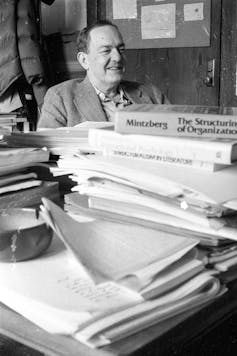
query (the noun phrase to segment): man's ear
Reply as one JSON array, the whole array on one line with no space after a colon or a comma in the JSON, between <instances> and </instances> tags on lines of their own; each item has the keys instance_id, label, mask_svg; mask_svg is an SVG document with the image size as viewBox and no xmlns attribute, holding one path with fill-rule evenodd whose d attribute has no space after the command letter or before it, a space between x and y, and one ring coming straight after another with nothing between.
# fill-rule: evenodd
<instances>
[{"instance_id":1,"label":"man's ear","mask_svg":"<svg viewBox=\"0 0 237 356\"><path fill-rule=\"evenodd\" d=\"M77 55L77 59L81 66L86 70L88 70L89 67L87 58L87 54L84 52L78 52Z\"/></svg>"}]
</instances>

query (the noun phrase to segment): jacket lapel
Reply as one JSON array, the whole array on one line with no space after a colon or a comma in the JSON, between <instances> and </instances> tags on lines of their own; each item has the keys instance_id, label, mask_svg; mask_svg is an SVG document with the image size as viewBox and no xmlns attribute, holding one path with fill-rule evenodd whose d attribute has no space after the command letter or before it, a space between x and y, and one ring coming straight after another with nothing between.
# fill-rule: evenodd
<instances>
[{"instance_id":1,"label":"jacket lapel","mask_svg":"<svg viewBox=\"0 0 237 356\"><path fill-rule=\"evenodd\" d=\"M89 81L87 77L82 81L82 82L78 83L78 87L77 94L74 99L74 102L81 116L81 122L86 121L107 121L105 114L103 110L99 99L95 91L95 90Z\"/></svg>"},{"instance_id":2,"label":"jacket lapel","mask_svg":"<svg viewBox=\"0 0 237 356\"><path fill-rule=\"evenodd\" d=\"M122 82L121 85L128 99L133 103L139 104L146 103L148 98L144 97L142 90L138 87L133 86L129 85L126 85L126 82Z\"/></svg>"}]
</instances>

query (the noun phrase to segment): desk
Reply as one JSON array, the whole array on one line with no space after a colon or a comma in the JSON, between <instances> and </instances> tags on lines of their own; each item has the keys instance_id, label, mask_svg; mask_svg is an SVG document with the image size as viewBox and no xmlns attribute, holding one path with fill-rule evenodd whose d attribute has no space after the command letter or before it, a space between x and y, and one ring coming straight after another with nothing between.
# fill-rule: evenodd
<instances>
[{"instance_id":1,"label":"desk","mask_svg":"<svg viewBox=\"0 0 237 356\"><path fill-rule=\"evenodd\" d=\"M191 311L185 315L181 315L154 327L152 327L122 341L101 349L93 350L69 337L49 334L13 311L0 304L0 334L4 335L43 353L48 356L114 356L123 355L150 356L173 355L172 350L176 350L175 354L182 350L182 347L192 342L196 339L232 316L237 310L237 281L230 286L229 292L201 309Z\"/></svg>"}]
</instances>

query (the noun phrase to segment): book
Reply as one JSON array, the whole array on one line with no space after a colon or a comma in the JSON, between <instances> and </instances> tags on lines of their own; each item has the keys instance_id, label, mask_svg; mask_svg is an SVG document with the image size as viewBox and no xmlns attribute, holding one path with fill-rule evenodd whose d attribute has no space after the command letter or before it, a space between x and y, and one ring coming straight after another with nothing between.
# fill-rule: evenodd
<instances>
[{"instance_id":1,"label":"book","mask_svg":"<svg viewBox=\"0 0 237 356\"><path fill-rule=\"evenodd\" d=\"M52 200L60 204L60 196L58 186L58 182L43 181L40 185L21 190L14 191L6 193L0 195L0 209L16 208L23 207L39 207L42 202L41 199L43 196L48 197Z\"/></svg>"},{"instance_id":2,"label":"book","mask_svg":"<svg viewBox=\"0 0 237 356\"><path fill-rule=\"evenodd\" d=\"M160 135L163 136L181 136L201 138L201 137L216 138L230 138L235 139L237 132L237 110L233 107L184 106L180 105L167 105L145 104L134 104L120 110L115 113L115 131L119 133L128 134Z\"/></svg>"},{"instance_id":3,"label":"book","mask_svg":"<svg viewBox=\"0 0 237 356\"><path fill-rule=\"evenodd\" d=\"M35 179L38 177L36 173L34 172L32 172L28 173L25 172L21 173L13 173L8 175L0 176L0 187L3 187L8 185L11 184L19 182L24 181L24 182L28 180Z\"/></svg>"},{"instance_id":4,"label":"book","mask_svg":"<svg viewBox=\"0 0 237 356\"><path fill-rule=\"evenodd\" d=\"M210 162L183 158L177 157L172 157L164 155L146 154L133 152L129 152L117 150L114 150L108 153L110 154L108 155L128 158L132 160L136 159L139 160L144 160L162 163L166 165L174 165L177 167L186 167L196 169L200 169L209 171L214 172L229 167L229 165L221 164ZM104 154L108 154L106 150Z\"/></svg>"},{"instance_id":5,"label":"book","mask_svg":"<svg viewBox=\"0 0 237 356\"><path fill-rule=\"evenodd\" d=\"M49 151L45 149L37 148L33 147L17 148L13 148L2 145L0 148L0 176L4 175L8 175L16 172L35 164L42 162L47 162L49 159Z\"/></svg>"},{"instance_id":6,"label":"book","mask_svg":"<svg viewBox=\"0 0 237 356\"><path fill-rule=\"evenodd\" d=\"M177 159L187 159L211 162L221 164L230 164L236 161L237 157L237 141L229 139L210 139L202 138L202 139L186 137L157 136L145 135L138 135L122 134L104 129L89 129L88 141L92 148L101 150L104 155L118 154L127 156L131 154L135 157L145 157L149 160L153 159L156 160L155 156L170 157Z\"/></svg>"}]
</instances>

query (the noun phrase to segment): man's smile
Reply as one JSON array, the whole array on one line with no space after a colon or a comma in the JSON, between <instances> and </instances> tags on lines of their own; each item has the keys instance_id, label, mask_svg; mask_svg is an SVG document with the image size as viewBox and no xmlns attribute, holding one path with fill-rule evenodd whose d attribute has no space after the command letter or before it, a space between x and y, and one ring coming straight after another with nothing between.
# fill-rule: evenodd
<instances>
[{"instance_id":1,"label":"man's smile","mask_svg":"<svg viewBox=\"0 0 237 356\"><path fill-rule=\"evenodd\" d=\"M112 70L119 71L123 70L123 66L111 66L106 68L108 69L106 70Z\"/></svg>"}]
</instances>

